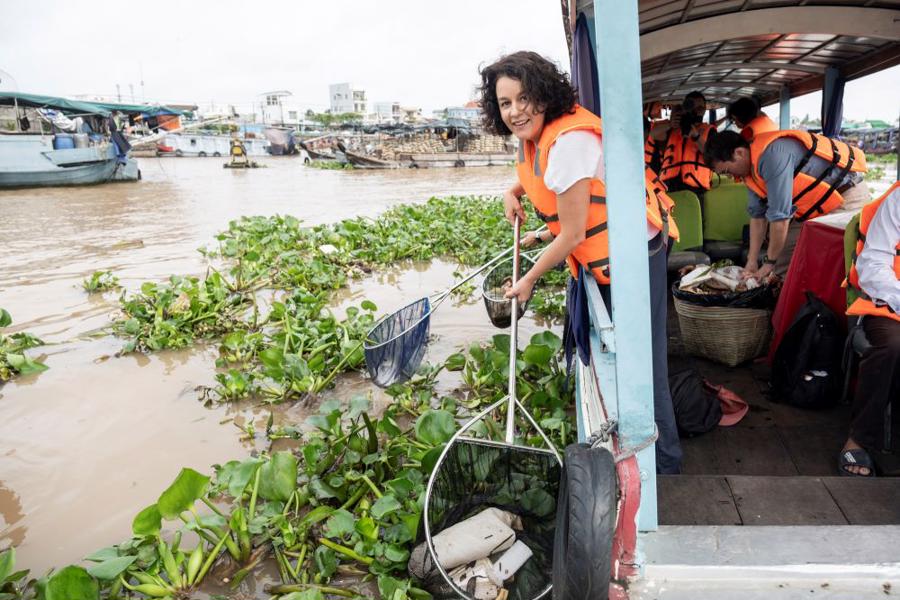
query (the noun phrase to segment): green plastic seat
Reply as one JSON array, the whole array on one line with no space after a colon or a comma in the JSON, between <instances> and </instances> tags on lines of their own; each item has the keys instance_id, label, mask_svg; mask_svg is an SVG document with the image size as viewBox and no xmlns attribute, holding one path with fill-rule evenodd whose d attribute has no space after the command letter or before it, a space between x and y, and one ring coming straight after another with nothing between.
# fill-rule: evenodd
<instances>
[{"instance_id":1,"label":"green plastic seat","mask_svg":"<svg viewBox=\"0 0 900 600\"><path fill-rule=\"evenodd\" d=\"M850 221L845 229L843 241L844 251L845 273L845 277L849 275L850 270L859 237L859 225L861 213L857 213ZM848 308L857 298L858 293L848 285L846 289L847 303Z\"/></svg>"},{"instance_id":2,"label":"green plastic seat","mask_svg":"<svg viewBox=\"0 0 900 600\"><path fill-rule=\"evenodd\" d=\"M680 234L680 238L673 246L673 251L698 250L703 248L703 222L700 201L694 193L689 191L679 191L668 194L675 203L672 212Z\"/></svg>"},{"instance_id":3,"label":"green plastic seat","mask_svg":"<svg viewBox=\"0 0 900 600\"><path fill-rule=\"evenodd\" d=\"M703 241L720 241L743 242L743 228L751 222L747 211L748 191L746 185L734 183L728 183L713 188L706 192L702 208L703 214Z\"/></svg>"}]
</instances>

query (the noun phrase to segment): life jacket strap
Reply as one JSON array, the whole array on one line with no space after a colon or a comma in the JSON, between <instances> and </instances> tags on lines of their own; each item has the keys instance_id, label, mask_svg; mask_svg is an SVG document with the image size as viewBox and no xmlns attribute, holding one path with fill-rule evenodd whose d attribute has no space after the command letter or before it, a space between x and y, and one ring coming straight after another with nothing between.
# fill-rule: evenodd
<instances>
[{"instance_id":1,"label":"life jacket strap","mask_svg":"<svg viewBox=\"0 0 900 600\"><path fill-rule=\"evenodd\" d=\"M811 134L812 143L810 147L797 165L794 170L794 177L796 177L802 170L815 153L818 143L818 136L815 134Z\"/></svg>"},{"instance_id":2,"label":"life jacket strap","mask_svg":"<svg viewBox=\"0 0 900 600\"><path fill-rule=\"evenodd\" d=\"M829 186L826 192L802 215L797 220L802 221L808 219L815 212L823 213L821 206L831 197L838 185L847 175L852 167L856 155L851 151L846 165L840 169L840 173ZM840 155L837 146L833 140L829 140L831 144L833 154L831 166L827 169L815 180L814 185L818 185L825 177L836 169L840 159ZM805 193L810 190L811 185L795 198L795 204L797 199Z\"/></svg>"}]
</instances>

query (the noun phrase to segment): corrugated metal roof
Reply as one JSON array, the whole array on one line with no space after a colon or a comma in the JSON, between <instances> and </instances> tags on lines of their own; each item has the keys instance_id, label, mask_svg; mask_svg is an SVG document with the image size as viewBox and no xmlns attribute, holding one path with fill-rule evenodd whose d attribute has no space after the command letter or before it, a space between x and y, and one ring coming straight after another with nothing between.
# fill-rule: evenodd
<instances>
[{"instance_id":1,"label":"corrugated metal roof","mask_svg":"<svg viewBox=\"0 0 900 600\"><path fill-rule=\"evenodd\" d=\"M667 0L639 0L638 5L641 38L643 91L645 100L677 101L692 90L701 90L710 102L727 103L741 96L754 96L765 102L776 100L780 90L785 85L795 96L822 88L826 67L836 66L847 79L863 76L900 63L900 0ZM593 14L593 1L579 0L576 9Z\"/></svg>"}]
</instances>

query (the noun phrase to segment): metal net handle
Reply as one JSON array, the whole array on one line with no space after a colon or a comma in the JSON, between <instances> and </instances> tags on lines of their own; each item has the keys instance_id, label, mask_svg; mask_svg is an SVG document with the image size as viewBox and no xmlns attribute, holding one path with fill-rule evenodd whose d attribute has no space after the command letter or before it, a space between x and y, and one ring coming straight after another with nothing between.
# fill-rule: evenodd
<instances>
[{"instance_id":1,"label":"metal net handle","mask_svg":"<svg viewBox=\"0 0 900 600\"><path fill-rule=\"evenodd\" d=\"M431 296L433 304L432 311L454 291L506 257L512 252L515 254L514 262L518 264L518 217L516 217L515 231L517 232L513 246L503 251L494 257L489 261L468 274L465 278L457 282L452 287ZM547 228L545 224L535 232L540 232Z\"/></svg>"},{"instance_id":2,"label":"metal net handle","mask_svg":"<svg viewBox=\"0 0 900 600\"><path fill-rule=\"evenodd\" d=\"M517 338L518 334L518 296L512 295L511 304L510 356L508 390L509 401L507 415L505 438L507 444L514 444L515 430L516 378ZM517 286L520 256L519 246L520 220L517 212L514 219L512 281L512 288Z\"/></svg>"}]
</instances>

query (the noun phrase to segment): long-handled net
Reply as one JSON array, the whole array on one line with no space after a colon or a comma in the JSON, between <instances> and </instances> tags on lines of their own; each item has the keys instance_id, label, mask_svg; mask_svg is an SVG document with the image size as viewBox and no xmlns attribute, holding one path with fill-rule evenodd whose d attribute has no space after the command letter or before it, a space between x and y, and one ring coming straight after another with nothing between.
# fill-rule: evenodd
<instances>
[{"instance_id":1,"label":"long-handled net","mask_svg":"<svg viewBox=\"0 0 900 600\"><path fill-rule=\"evenodd\" d=\"M427 347L430 329L430 318L440 305L452 292L504 259L514 250L511 246L457 282L451 287L429 297L423 297L384 317L369 331L363 346L368 373L375 384L382 387L407 380L412 377L420 365Z\"/></svg>"},{"instance_id":2,"label":"long-handled net","mask_svg":"<svg viewBox=\"0 0 900 600\"><path fill-rule=\"evenodd\" d=\"M424 584L437 599L459 597L474 600L474 579L463 581L451 575L442 563L433 538L449 527L458 524L488 508L497 508L515 515L521 520L521 529L515 532L516 539L527 546L531 556L513 576L502 583L511 600L533 600L546 597L552 588L552 560L556 506L562 461L550 440L516 397L516 373L518 302L514 297L511 302L511 329L508 395L485 409L462 427L451 439L440 455L428 482L423 513L422 532L433 572ZM524 417L525 425L542 437L545 447L524 446L522 435L516 436L516 413ZM518 219L515 224L516 242L512 264L518 267ZM493 416L506 407L505 429ZM511 268L513 284L518 280L518 271ZM498 556L492 555L489 560L497 562Z\"/></svg>"}]
</instances>

